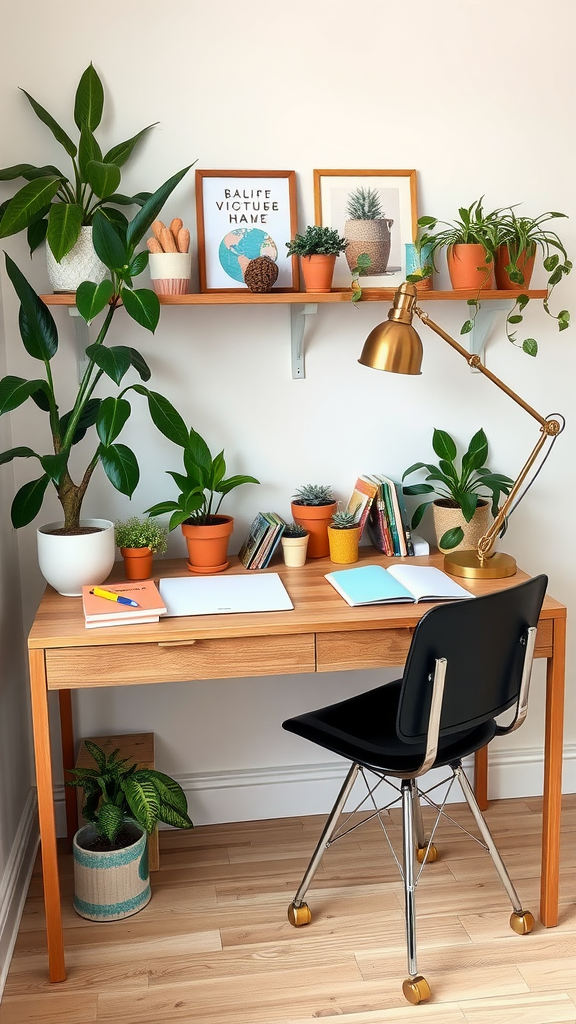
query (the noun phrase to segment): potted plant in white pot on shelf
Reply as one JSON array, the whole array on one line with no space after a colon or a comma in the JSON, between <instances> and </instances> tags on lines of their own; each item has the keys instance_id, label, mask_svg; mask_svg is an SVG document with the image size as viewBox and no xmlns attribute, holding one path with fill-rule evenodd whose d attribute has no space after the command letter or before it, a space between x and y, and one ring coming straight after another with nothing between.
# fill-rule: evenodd
<instances>
[{"instance_id":1,"label":"potted plant in white pot on shelf","mask_svg":"<svg viewBox=\"0 0 576 1024\"><path fill-rule=\"evenodd\" d=\"M294 239L287 243L287 256L299 255L306 289L311 292L330 292L336 259L340 253L345 251L348 244L345 238L341 237L336 229L317 225L308 225L304 234L295 233Z\"/></svg>"},{"instance_id":2,"label":"potted plant in white pot on shelf","mask_svg":"<svg viewBox=\"0 0 576 1024\"><path fill-rule=\"evenodd\" d=\"M416 508L412 516L411 526L414 531L419 525L428 506L432 504L436 539L439 550L443 552L464 549L475 549L479 540L489 528L490 515L495 516L498 510L501 495L507 495L513 485L513 480L502 474L493 473L487 468L488 444L484 431L480 429L472 438L467 450L462 456L460 470L456 464L458 453L457 444L445 430L434 429L432 446L439 459L438 465L419 462L412 465L403 473L402 481L415 472L426 470L425 482L403 486L403 494L410 495L436 494L436 498L425 501Z\"/></svg>"},{"instance_id":3,"label":"potted plant in white pot on shelf","mask_svg":"<svg viewBox=\"0 0 576 1024\"><path fill-rule=\"evenodd\" d=\"M145 511L151 516L170 515L168 526L170 532L180 525L187 544L190 571L210 574L222 571L227 567L228 543L234 527L234 518L219 513L224 497L238 486L249 483L258 484L258 479L247 475L236 475L226 478L226 464L223 450L213 458L206 442L192 427L189 431L179 413L164 399L161 408L151 411L156 426L169 438L182 447L184 472L167 471L177 485L179 492L177 499L159 502Z\"/></svg>"},{"instance_id":4,"label":"potted plant in white pot on shelf","mask_svg":"<svg viewBox=\"0 0 576 1024\"><path fill-rule=\"evenodd\" d=\"M181 787L175 780L153 768L140 768L128 758L120 758L118 749L108 755L96 744L86 739L86 746L94 759L94 766L71 769L72 780L65 784L84 789L85 804L81 812L87 823L78 830L73 841L75 891L74 907L79 916L98 921L112 921L130 916L142 909L151 899L146 840L159 821L178 828L190 829L194 826L187 813L187 800Z\"/></svg>"},{"instance_id":5,"label":"potted plant in white pot on shelf","mask_svg":"<svg viewBox=\"0 0 576 1024\"><path fill-rule=\"evenodd\" d=\"M156 520L149 518L141 518L134 516L124 521L115 522L115 541L121 552L124 562L126 578L130 580L142 580L150 578L152 574L153 557L156 552L164 553L167 549L167 528Z\"/></svg>"},{"instance_id":6,"label":"potted plant in white pot on shelf","mask_svg":"<svg viewBox=\"0 0 576 1024\"><path fill-rule=\"evenodd\" d=\"M118 206L143 205L150 193L126 196L118 192L121 180L121 170L139 142L154 125L149 125L131 138L114 146L103 154L94 133L101 123L104 109L104 90L98 75L91 63L83 73L75 94L74 120L80 136L76 143L53 117L26 91L22 90L37 116L63 148L72 165L72 173L67 174L52 165L38 167L27 162L0 169L0 181L24 179L27 183L0 207L0 239L26 230L31 253L46 239L49 278L55 291L74 291L83 280L91 280L98 283L107 275L107 266L98 256L92 244L92 227L97 210L114 223L126 222Z\"/></svg>"},{"instance_id":7,"label":"potted plant in white pot on shelf","mask_svg":"<svg viewBox=\"0 0 576 1024\"><path fill-rule=\"evenodd\" d=\"M324 485L308 484L299 488L293 496L291 504L291 511L294 522L300 524L307 530L309 537L307 555L312 558L328 556L329 548L327 527L337 507L331 485Z\"/></svg>"},{"instance_id":8,"label":"potted plant in white pot on shelf","mask_svg":"<svg viewBox=\"0 0 576 1024\"><path fill-rule=\"evenodd\" d=\"M306 558L309 535L305 528L301 525L294 522L287 523L281 537L281 543L283 551L284 564L289 567L302 567L306 562Z\"/></svg>"},{"instance_id":9,"label":"potted plant in white pot on shelf","mask_svg":"<svg viewBox=\"0 0 576 1024\"><path fill-rule=\"evenodd\" d=\"M54 488L62 508L63 520L38 529L39 561L42 574L61 594L77 596L83 584L98 584L108 576L115 558L114 523L107 520L82 520L81 513L83 500L98 463L116 489L130 497L139 481L139 466L133 451L116 441L132 410L127 395L131 390L147 398L150 412L156 414L162 398L139 383L122 388L116 397L96 398L93 392L104 374L119 388L131 366L145 382L151 377L147 363L137 350L123 345L109 346L104 343L120 307L141 326L154 332L161 312L157 295L150 289L134 289L133 280L147 265L148 251L137 252L137 247L166 200L189 168L183 169L162 185L147 201L131 222L112 224L101 211L96 213L93 224L95 248L110 272L110 278L98 284L83 281L75 295L78 312L88 324L103 311L107 311L95 341L86 348L87 364L71 408L62 413L51 366L58 349L58 332L52 315L12 259L6 254L6 269L20 301L20 332L26 352L41 365L41 376L27 379L10 375L0 380L0 416L22 406L29 399L48 416L48 427L42 434L38 451L24 445L0 453L0 465L20 457L38 461L42 473L19 488L11 505L11 520L16 529L30 524L40 512L47 490ZM86 455L85 468L74 481L69 461L81 441L86 447L94 429L97 435ZM51 452L44 448L46 433L51 439ZM165 413L162 418L165 432L171 428ZM92 553L83 550L94 542L96 546Z\"/></svg>"}]
</instances>

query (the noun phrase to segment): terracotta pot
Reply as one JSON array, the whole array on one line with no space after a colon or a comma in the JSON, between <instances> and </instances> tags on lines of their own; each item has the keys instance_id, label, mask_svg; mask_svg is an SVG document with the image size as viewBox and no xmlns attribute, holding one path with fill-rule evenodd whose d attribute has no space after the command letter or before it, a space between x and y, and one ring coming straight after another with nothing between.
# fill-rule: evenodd
<instances>
[{"instance_id":1,"label":"terracotta pot","mask_svg":"<svg viewBox=\"0 0 576 1024\"><path fill-rule=\"evenodd\" d=\"M480 539L488 530L491 519L490 505L486 500L479 505L470 522L466 522L460 507L448 505L448 499L439 499L432 504L434 527L437 545L442 553L464 550L475 550ZM463 529L464 536L460 544L450 549L446 549L440 546L439 541L446 531L459 526Z\"/></svg>"},{"instance_id":2,"label":"terracotta pot","mask_svg":"<svg viewBox=\"0 0 576 1024\"><path fill-rule=\"evenodd\" d=\"M233 517L218 515L212 517L212 522L207 525L199 525L187 523L182 524L181 529L187 544L189 561L188 566L189 571L197 573L210 574L222 571L228 566L227 554L229 540L234 528L234 521Z\"/></svg>"},{"instance_id":3,"label":"terracotta pot","mask_svg":"<svg viewBox=\"0 0 576 1024\"><path fill-rule=\"evenodd\" d=\"M360 527L345 529L339 529L328 525L329 551L331 561L342 564L356 562L358 558L359 543L361 531Z\"/></svg>"},{"instance_id":4,"label":"terracotta pot","mask_svg":"<svg viewBox=\"0 0 576 1024\"><path fill-rule=\"evenodd\" d=\"M149 547L131 548L122 547L120 550L124 560L125 575L127 580L143 580L148 579L152 576L153 556L153 552Z\"/></svg>"},{"instance_id":5,"label":"terracotta pot","mask_svg":"<svg viewBox=\"0 0 576 1024\"><path fill-rule=\"evenodd\" d=\"M505 268L510 262L509 251L507 245L502 245L496 250L495 267L495 272L496 288L506 290L521 288L528 288L533 272L536 255L536 247L532 255L527 256L525 250L519 253L516 263L524 278L524 283L519 285L518 283L511 281L509 276Z\"/></svg>"},{"instance_id":6,"label":"terracotta pot","mask_svg":"<svg viewBox=\"0 0 576 1024\"><path fill-rule=\"evenodd\" d=\"M309 558L326 557L329 553L328 526L337 507L336 501L326 505L308 506L292 501L291 506L292 516L295 522L302 526L307 530L309 537L307 554Z\"/></svg>"},{"instance_id":7,"label":"terracotta pot","mask_svg":"<svg viewBox=\"0 0 576 1024\"><path fill-rule=\"evenodd\" d=\"M289 567L302 567L306 562L307 551L309 535L307 534L299 537L281 537L284 561L285 565Z\"/></svg>"},{"instance_id":8,"label":"terracotta pot","mask_svg":"<svg viewBox=\"0 0 576 1024\"><path fill-rule=\"evenodd\" d=\"M318 254L310 256L301 257L301 265L306 291L317 292L330 292L331 289L336 259L336 255L325 255Z\"/></svg>"},{"instance_id":9,"label":"terracotta pot","mask_svg":"<svg viewBox=\"0 0 576 1024\"><path fill-rule=\"evenodd\" d=\"M447 248L447 262L452 288L456 290L469 289L481 290L493 288L493 262L485 263L485 250L481 244L456 244Z\"/></svg>"}]
</instances>

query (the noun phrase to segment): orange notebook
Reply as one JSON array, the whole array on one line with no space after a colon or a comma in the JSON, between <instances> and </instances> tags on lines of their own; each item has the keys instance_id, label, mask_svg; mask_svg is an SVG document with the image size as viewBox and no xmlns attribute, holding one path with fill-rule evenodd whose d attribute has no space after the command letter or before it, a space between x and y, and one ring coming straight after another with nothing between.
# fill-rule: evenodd
<instances>
[{"instance_id":1,"label":"orange notebook","mask_svg":"<svg viewBox=\"0 0 576 1024\"><path fill-rule=\"evenodd\" d=\"M159 616L166 613L166 607L155 584L151 579L142 581L130 581L112 585L102 584L100 589L125 597L137 602L138 608L93 594L94 586L82 586L82 597L86 628L101 626L127 625L133 622L138 623L158 621Z\"/></svg>"}]
</instances>

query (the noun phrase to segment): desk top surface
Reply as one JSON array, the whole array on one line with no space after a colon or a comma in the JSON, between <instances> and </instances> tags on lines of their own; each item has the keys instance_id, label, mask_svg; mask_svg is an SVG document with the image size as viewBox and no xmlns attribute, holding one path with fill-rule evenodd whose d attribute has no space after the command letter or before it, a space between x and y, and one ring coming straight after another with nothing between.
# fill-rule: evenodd
<instances>
[{"instance_id":1,"label":"desk top surface","mask_svg":"<svg viewBox=\"0 0 576 1024\"><path fill-rule=\"evenodd\" d=\"M413 628L432 603L371 605L353 608L346 603L324 577L326 573L348 566L337 566L327 558L309 560L303 568L287 568L276 558L268 570L245 570L236 557L231 557L227 574L253 572L279 572L295 608L289 611L203 615L180 617L161 617L158 623L85 629L81 598L63 597L48 586L42 599L28 638L29 649L106 646L113 644L141 644L197 639L310 633L390 628ZM386 566L399 561L407 561L411 564L443 566L443 556L438 553L407 559L389 558L367 546L360 548L359 564L376 563ZM500 580L458 580L464 587L477 596L515 585L527 579L527 574L520 570L512 577ZM156 581L162 577L188 575L186 559L157 559L154 565ZM546 595L541 618L566 617L565 605ZM123 563L117 562L107 582L123 581Z\"/></svg>"}]
</instances>

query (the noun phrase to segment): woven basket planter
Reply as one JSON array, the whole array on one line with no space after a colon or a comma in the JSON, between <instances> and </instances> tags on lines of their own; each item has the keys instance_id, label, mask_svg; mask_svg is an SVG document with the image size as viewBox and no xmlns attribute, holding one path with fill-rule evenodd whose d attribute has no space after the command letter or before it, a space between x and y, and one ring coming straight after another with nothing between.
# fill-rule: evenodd
<instances>
[{"instance_id":1,"label":"woven basket planter","mask_svg":"<svg viewBox=\"0 0 576 1024\"><path fill-rule=\"evenodd\" d=\"M73 843L74 871L74 908L81 917L95 921L113 921L131 916L146 906L151 897L148 862L147 833L134 823L131 827L136 840L129 846L119 850L107 851L96 851L85 848L95 835L94 825L90 823L81 828L75 835Z\"/></svg>"},{"instance_id":2,"label":"woven basket planter","mask_svg":"<svg viewBox=\"0 0 576 1024\"><path fill-rule=\"evenodd\" d=\"M391 245L390 230L394 221L388 218L379 218L371 220L346 220L344 228L344 236L348 242L345 255L350 271L355 267L359 256L364 253L370 255L371 263L368 271L369 275L377 275L384 274L387 269Z\"/></svg>"},{"instance_id":3,"label":"woven basket planter","mask_svg":"<svg viewBox=\"0 0 576 1024\"><path fill-rule=\"evenodd\" d=\"M460 526L463 530L464 536L460 544L448 550L452 552L462 550L475 550L480 539L488 530L491 519L490 506L487 501L479 504L470 522L466 522L459 506L452 507L446 504L445 499L432 502L434 528L437 546L442 553L446 553L448 549L441 547L439 543L440 539L447 530Z\"/></svg>"}]
</instances>

